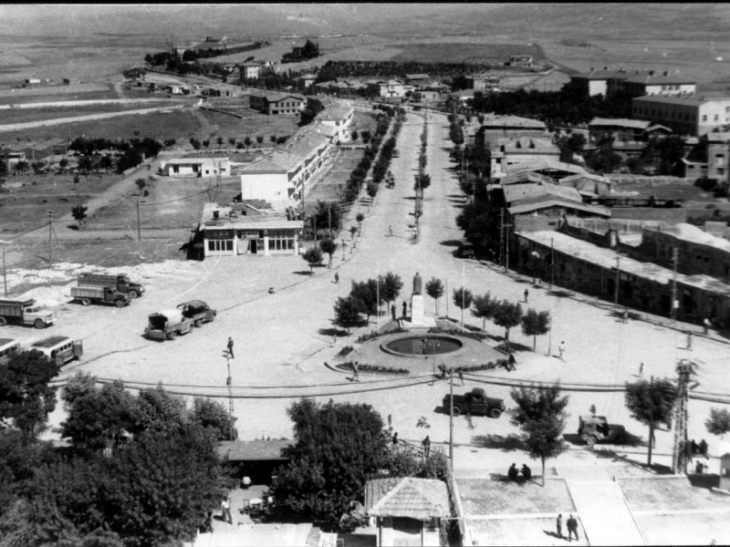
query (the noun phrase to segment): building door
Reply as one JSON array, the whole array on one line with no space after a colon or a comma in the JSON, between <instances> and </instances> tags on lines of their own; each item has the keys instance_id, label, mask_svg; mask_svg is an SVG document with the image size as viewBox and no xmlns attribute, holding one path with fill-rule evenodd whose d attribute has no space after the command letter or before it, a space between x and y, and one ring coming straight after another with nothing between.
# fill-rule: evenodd
<instances>
[{"instance_id":1,"label":"building door","mask_svg":"<svg viewBox=\"0 0 730 547\"><path fill-rule=\"evenodd\" d=\"M251 239L249 240L250 244L250 250L252 254L257 254L258 240L254 239Z\"/></svg>"}]
</instances>

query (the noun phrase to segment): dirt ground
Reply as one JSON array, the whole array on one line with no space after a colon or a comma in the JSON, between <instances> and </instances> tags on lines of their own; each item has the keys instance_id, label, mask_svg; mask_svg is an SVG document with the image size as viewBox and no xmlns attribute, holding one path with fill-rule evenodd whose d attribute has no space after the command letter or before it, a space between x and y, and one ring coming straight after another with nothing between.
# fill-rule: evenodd
<instances>
[{"instance_id":1,"label":"dirt ground","mask_svg":"<svg viewBox=\"0 0 730 547\"><path fill-rule=\"evenodd\" d=\"M53 119L88 115L100 113L121 112L143 108L150 108L162 106L167 106L164 101L160 100L159 102L154 102L141 104L103 104L62 107L48 107L36 108L3 110L1 115L2 123L5 124L22 123Z\"/></svg>"},{"instance_id":2,"label":"dirt ground","mask_svg":"<svg viewBox=\"0 0 730 547\"><path fill-rule=\"evenodd\" d=\"M264 144L270 144L270 135L292 135L298 130L299 116L268 116L249 109L235 110L236 114L244 115L244 119L220 113L202 110L200 112L211 124L216 126L211 133L213 139L220 136L227 140L230 136L242 142L248 136L255 142L256 136L260 135L264 137Z\"/></svg>"},{"instance_id":3,"label":"dirt ground","mask_svg":"<svg viewBox=\"0 0 730 547\"><path fill-rule=\"evenodd\" d=\"M464 506L465 513L469 515L483 515L522 514L556 512L569 513L575 510L568 488L564 480L556 479L546 480L545 488L534 482L527 483L482 479L457 479L457 483ZM537 466L533 466L533 474L538 474L539 470ZM489 495L484 494L488 491Z\"/></svg>"},{"instance_id":4,"label":"dirt ground","mask_svg":"<svg viewBox=\"0 0 730 547\"><path fill-rule=\"evenodd\" d=\"M555 518L531 518L526 515L516 519L501 519L473 520L469 523L473 539L481 546L565 545L567 536L565 522L567 515L563 513L563 523L562 538L557 537L555 523ZM579 540L569 543L573 545L589 545L584 531L579 520Z\"/></svg>"}]
</instances>

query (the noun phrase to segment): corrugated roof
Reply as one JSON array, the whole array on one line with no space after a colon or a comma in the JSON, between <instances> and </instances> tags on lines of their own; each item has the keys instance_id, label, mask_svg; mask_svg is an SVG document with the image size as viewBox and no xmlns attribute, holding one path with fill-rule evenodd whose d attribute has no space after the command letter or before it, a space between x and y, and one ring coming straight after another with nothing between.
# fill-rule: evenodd
<instances>
[{"instance_id":1,"label":"corrugated roof","mask_svg":"<svg viewBox=\"0 0 730 547\"><path fill-rule=\"evenodd\" d=\"M509 213L513 215L529 213L543 209L559 206L594 214L599 216L610 217L611 215L610 210L606 208L588 205L558 198L547 197L549 198L541 198L537 200L529 200L529 202L522 202L518 205L508 208Z\"/></svg>"},{"instance_id":2,"label":"corrugated roof","mask_svg":"<svg viewBox=\"0 0 730 547\"><path fill-rule=\"evenodd\" d=\"M504 154L511 154L528 153L535 154L547 154L560 155L560 148L552 142L551 138L533 137L521 136L510 138L501 138L496 141L496 146L500 148L504 147Z\"/></svg>"},{"instance_id":3,"label":"corrugated roof","mask_svg":"<svg viewBox=\"0 0 730 547\"><path fill-rule=\"evenodd\" d=\"M693 225L685 223L679 223L661 231L673 234L679 239L686 241L714 247L725 251L730 252L730 241L713 235Z\"/></svg>"},{"instance_id":4,"label":"corrugated roof","mask_svg":"<svg viewBox=\"0 0 730 547\"><path fill-rule=\"evenodd\" d=\"M615 127L613 126L644 130L649 126L651 122L647 121L619 118L621 119L609 119L596 117L588 123L589 127L594 126L606 126Z\"/></svg>"},{"instance_id":5,"label":"corrugated roof","mask_svg":"<svg viewBox=\"0 0 730 547\"><path fill-rule=\"evenodd\" d=\"M288 440L257 440L253 441L222 441L217 448L218 453L221 458L227 461L237 462L250 461L262 461L283 460L288 459L282 456L282 451L286 448L292 446L292 442Z\"/></svg>"},{"instance_id":6,"label":"corrugated roof","mask_svg":"<svg viewBox=\"0 0 730 547\"><path fill-rule=\"evenodd\" d=\"M532 171L523 171L521 172L507 175L501 178L498 182L503 186L507 185L527 183L545 183L552 184L553 180L549 177Z\"/></svg>"},{"instance_id":7,"label":"corrugated roof","mask_svg":"<svg viewBox=\"0 0 730 547\"><path fill-rule=\"evenodd\" d=\"M366 500L365 509L370 516L399 517L427 520L436 517L445 517L450 516L450 505L447 487L444 482L437 480L407 477L399 479L395 478L376 479L367 482L365 496Z\"/></svg>"},{"instance_id":8,"label":"corrugated roof","mask_svg":"<svg viewBox=\"0 0 730 547\"><path fill-rule=\"evenodd\" d=\"M586 173L585 169L577 165L561 162L553 158L524 156L517 159L517 162L510 165L505 166L505 170L510 174L525 171L553 170L570 172L576 174Z\"/></svg>"},{"instance_id":9,"label":"corrugated roof","mask_svg":"<svg viewBox=\"0 0 730 547\"><path fill-rule=\"evenodd\" d=\"M508 205L516 205L525 200L540 198L551 196L575 202L582 203L580 195L575 188L568 186L559 186L554 184L532 183L518 184L505 186L503 189L505 200Z\"/></svg>"},{"instance_id":10,"label":"corrugated roof","mask_svg":"<svg viewBox=\"0 0 730 547\"><path fill-rule=\"evenodd\" d=\"M491 128L495 127L502 128L521 128L546 129L546 125L542 121L510 115L486 115L481 125L486 128Z\"/></svg>"}]
</instances>

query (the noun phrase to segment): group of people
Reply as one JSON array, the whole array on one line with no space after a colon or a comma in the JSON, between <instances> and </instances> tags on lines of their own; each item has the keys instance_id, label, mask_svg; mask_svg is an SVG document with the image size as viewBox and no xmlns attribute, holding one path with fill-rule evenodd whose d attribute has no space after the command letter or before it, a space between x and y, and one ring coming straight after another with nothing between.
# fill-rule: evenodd
<instances>
[{"instance_id":1,"label":"group of people","mask_svg":"<svg viewBox=\"0 0 730 547\"><path fill-rule=\"evenodd\" d=\"M518 470L515 463L513 463L508 470L508 476L509 480L514 481L518 479L520 472L522 475L525 481L530 481L532 476L530 467L523 463L521 470Z\"/></svg>"},{"instance_id":2,"label":"group of people","mask_svg":"<svg viewBox=\"0 0 730 547\"><path fill-rule=\"evenodd\" d=\"M575 539L579 541L578 530L578 524L576 520L571 513L566 521L566 525L568 532L568 540L571 541L573 535L575 535ZM563 538L562 531L562 514L559 514L556 520L556 534L559 538Z\"/></svg>"},{"instance_id":3,"label":"group of people","mask_svg":"<svg viewBox=\"0 0 730 547\"><path fill-rule=\"evenodd\" d=\"M408 307L408 303L404 300L402 304L402 319L406 319L407 317ZM397 322L397 309L395 304L392 304L391 307L392 320Z\"/></svg>"}]
</instances>

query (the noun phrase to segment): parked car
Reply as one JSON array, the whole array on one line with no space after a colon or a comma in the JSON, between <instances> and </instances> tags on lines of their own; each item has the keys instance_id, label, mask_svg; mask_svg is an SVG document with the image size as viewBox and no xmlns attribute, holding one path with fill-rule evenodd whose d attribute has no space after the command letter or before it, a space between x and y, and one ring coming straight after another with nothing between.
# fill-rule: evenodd
<instances>
[{"instance_id":1,"label":"parked car","mask_svg":"<svg viewBox=\"0 0 730 547\"><path fill-rule=\"evenodd\" d=\"M182 312L182 316L193 321L195 327L201 327L203 323L212 322L217 315L217 311L209 307L207 303L201 300L193 300L179 304L177 308Z\"/></svg>"},{"instance_id":2,"label":"parked car","mask_svg":"<svg viewBox=\"0 0 730 547\"><path fill-rule=\"evenodd\" d=\"M605 416L584 415L579 417L578 436L591 447L598 442L619 443L625 442L627 433L624 426L616 424L609 424Z\"/></svg>"},{"instance_id":3,"label":"parked car","mask_svg":"<svg viewBox=\"0 0 730 547\"><path fill-rule=\"evenodd\" d=\"M190 333L194 326L194 320L184 317L181 309L169 309L148 315L148 325L145 331L145 335L150 339L169 340L174 340L179 335Z\"/></svg>"},{"instance_id":4,"label":"parked car","mask_svg":"<svg viewBox=\"0 0 730 547\"><path fill-rule=\"evenodd\" d=\"M484 389L480 388L473 388L472 391L462 395L453 395L453 416L459 416L462 412L467 412L473 415L487 415L493 418L499 418L505 410L505 404L503 399L487 397ZM450 395L446 395L443 399L442 403L447 413L450 411L451 403Z\"/></svg>"}]
</instances>

